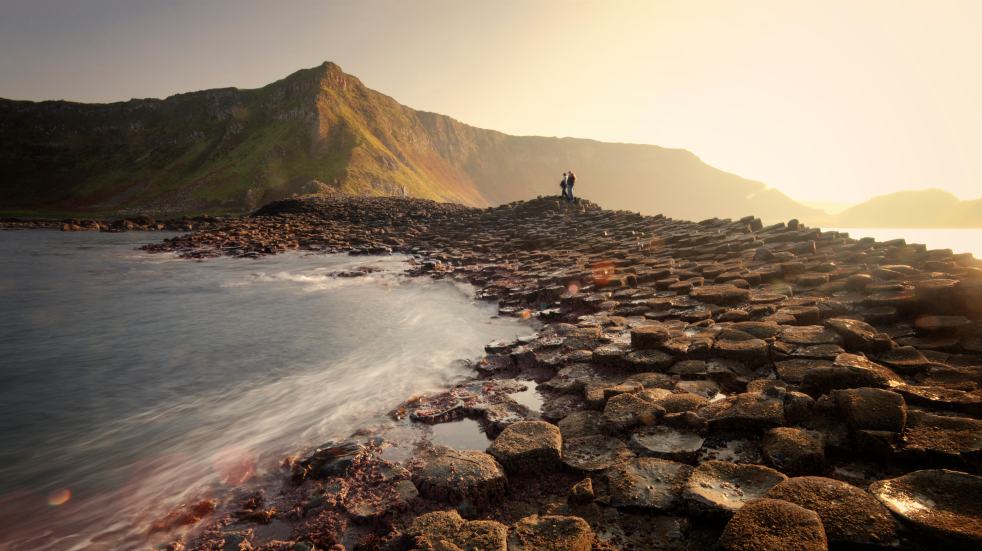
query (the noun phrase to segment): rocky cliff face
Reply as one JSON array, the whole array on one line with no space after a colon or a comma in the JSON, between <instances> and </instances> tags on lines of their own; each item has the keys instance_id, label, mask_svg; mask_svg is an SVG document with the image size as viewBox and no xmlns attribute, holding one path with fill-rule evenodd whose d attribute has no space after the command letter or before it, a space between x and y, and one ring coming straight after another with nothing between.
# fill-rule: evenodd
<instances>
[{"instance_id":1,"label":"rocky cliff face","mask_svg":"<svg viewBox=\"0 0 982 551\"><path fill-rule=\"evenodd\" d=\"M706 165L689 152L642 145L605 143L572 138L519 137L472 127L442 115L414 110L368 88L333 64L327 62L256 90L221 89L109 104L81 104L61 101L35 102L0 100L0 208L5 211L56 212L141 212L174 214L201 211L244 211L296 193L340 191L360 195L406 195L478 206L506 202L537 195L558 193L558 179L563 171L572 168L579 176L577 192L612 208L626 208L686 218L756 214L765 218L814 217L820 214L759 183L746 180Z\"/></svg>"}]
</instances>

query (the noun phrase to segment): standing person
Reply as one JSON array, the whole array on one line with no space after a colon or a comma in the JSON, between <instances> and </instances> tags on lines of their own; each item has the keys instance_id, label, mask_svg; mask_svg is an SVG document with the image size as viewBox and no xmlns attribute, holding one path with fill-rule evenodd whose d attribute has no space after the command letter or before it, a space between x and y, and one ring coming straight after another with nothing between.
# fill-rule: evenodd
<instances>
[{"instance_id":1,"label":"standing person","mask_svg":"<svg viewBox=\"0 0 982 551\"><path fill-rule=\"evenodd\" d=\"M571 169L566 175L565 181L566 183L566 194L567 200L571 202L574 200L573 193L573 188L575 181L576 177L573 171Z\"/></svg>"},{"instance_id":2,"label":"standing person","mask_svg":"<svg viewBox=\"0 0 982 551\"><path fill-rule=\"evenodd\" d=\"M561 195L563 199L567 199L567 173L564 172L560 183L561 189Z\"/></svg>"}]
</instances>

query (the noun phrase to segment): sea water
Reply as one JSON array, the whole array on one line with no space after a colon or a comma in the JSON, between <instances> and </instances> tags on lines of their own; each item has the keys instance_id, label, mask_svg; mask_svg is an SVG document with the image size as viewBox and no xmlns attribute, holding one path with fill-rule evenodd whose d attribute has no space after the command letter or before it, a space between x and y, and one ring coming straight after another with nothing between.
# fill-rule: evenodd
<instances>
[{"instance_id":1,"label":"sea water","mask_svg":"<svg viewBox=\"0 0 982 551\"><path fill-rule=\"evenodd\" d=\"M0 527L0 549L120 549L145 547L148 524L177 505L248 483L274 471L283 457L363 428L389 424L387 413L410 395L437 390L469 375L468 369L455 360L477 358L487 342L531 333L529 325L495 317L495 305L472 301L473 289L458 283L403 276L407 258L290 253L253 260L221 258L200 262L138 251L138 245L165 237L155 233L67 233L48 231L0 232ZM359 277L338 277L335 273L368 267L372 273ZM466 435L476 448L483 436Z\"/></svg>"}]
</instances>

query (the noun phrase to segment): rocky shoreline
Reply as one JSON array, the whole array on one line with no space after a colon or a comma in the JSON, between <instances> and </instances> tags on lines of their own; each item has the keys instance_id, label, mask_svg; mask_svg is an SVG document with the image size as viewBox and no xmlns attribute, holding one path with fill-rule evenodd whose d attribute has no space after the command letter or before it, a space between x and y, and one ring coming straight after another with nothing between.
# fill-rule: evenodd
<instances>
[{"instance_id":1,"label":"rocky shoreline","mask_svg":"<svg viewBox=\"0 0 982 551\"><path fill-rule=\"evenodd\" d=\"M184 217L159 220L147 215L140 215L131 217L112 219L70 218L62 219L18 217L0 217L0 229L7 230L32 229L52 229L70 232L83 232L87 231L108 232L143 231L196 231L216 228L225 224L226 218L205 215L193 217Z\"/></svg>"},{"instance_id":2,"label":"rocky shoreline","mask_svg":"<svg viewBox=\"0 0 982 551\"><path fill-rule=\"evenodd\" d=\"M982 280L982 262L970 256L896 241L881 243L789 223L765 226L759 219L684 221L602 209L584 200L569 205L552 196L482 210L409 198L299 198L270 204L250 216L226 220L145 248L189 258L251 257L291 250L413 255L412 276L460 278L477 286L479 298L498 300L500 314L540 320L544 325L534 337L488 345L470 380L439 394L408 398L392 415L433 424L473 418L494 441L484 452L434 446L401 463L385 459L385 435L361 434L286 463L282 492L241 496L234 512L216 515L212 503L193 504L160 522L160 530L201 522L204 527L167 546L171 549L509 549L923 549L939 545L968 549L982 547ZM544 397L538 412L511 397L523 385ZM273 521L289 529L274 538L262 529Z\"/></svg>"}]
</instances>

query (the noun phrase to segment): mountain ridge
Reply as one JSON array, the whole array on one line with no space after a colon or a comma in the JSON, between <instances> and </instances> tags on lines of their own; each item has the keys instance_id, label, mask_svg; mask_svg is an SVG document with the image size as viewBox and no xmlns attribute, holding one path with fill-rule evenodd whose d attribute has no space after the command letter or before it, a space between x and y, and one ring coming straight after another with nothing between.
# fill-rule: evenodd
<instances>
[{"instance_id":1,"label":"mountain ridge","mask_svg":"<svg viewBox=\"0 0 982 551\"><path fill-rule=\"evenodd\" d=\"M833 223L834 217L796 202L773 187L711 167L690 151L643 144L617 143L570 137L518 136L476 127L439 113L417 110L370 88L332 62L298 71L260 88L244 89L228 87L96 105L52 99L40 102L0 99L0 211L171 215L204 212L244 213L268 202L297 194L404 195L484 207L542 195L558 194L559 174L570 168L578 173L576 192L607 207L691 219L753 215L769 220L802 219L815 224Z\"/></svg>"}]
</instances>

